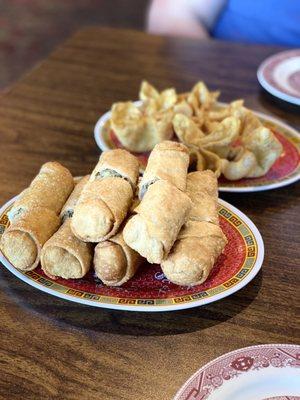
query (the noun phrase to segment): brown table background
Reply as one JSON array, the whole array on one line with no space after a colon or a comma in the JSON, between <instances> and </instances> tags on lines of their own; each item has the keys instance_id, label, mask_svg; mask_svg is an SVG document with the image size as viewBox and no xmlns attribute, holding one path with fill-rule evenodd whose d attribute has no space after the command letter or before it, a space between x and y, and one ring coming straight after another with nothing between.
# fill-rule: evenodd
<instances>
[{"instance_id":1,"label":"brown table background","mask_svg":"<svg viewBox=\"0 0 300 400\"><path fill-rule=\"evenodd\" d=\"M264 343L297 343L299 336L296 309L299 292L300 204L299 206L300 183L268 192L248 194L220 194L223 198L239 208L250 217L262 233L266 251L263 269L251 283L239 292L223 300L203 307L175 312L150 314L104 310L68 302L40 292L20 281L4 268L0 268L0 399L86 399L90 400L143 399L163 400L171 398L190 375L205 363L226 352L246 346ZM141 80L146 78L161 89L173 85L180 91L186 91L201 78L213 89L222 89L221 100L228 101L241 97L245 98L248 106L280 117L296 127L300 127L299 113L279 109L261 94L256 78L256 70L259 63L279 48L252 46L222 42L164 38L131 31L90 28L76 34L44 61L3 94L0 100L0 202L3 203L27 186L43 162L57 159L69 168L75 176L88 173L96 162L99 152L93 138L93 126L101 114L110 108L112 102L136 98Z\"/></svg>"}]
</instances>

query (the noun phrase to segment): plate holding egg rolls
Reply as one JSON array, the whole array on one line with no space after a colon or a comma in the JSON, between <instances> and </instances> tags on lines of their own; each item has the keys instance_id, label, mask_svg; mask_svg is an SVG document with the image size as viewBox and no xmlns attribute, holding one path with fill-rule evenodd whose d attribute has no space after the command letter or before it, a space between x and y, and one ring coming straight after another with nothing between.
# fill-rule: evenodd
<instances>
[{"instance_id":1,"label":"plate holding egg rolls","mask_svg":"<svg viewBox=\"0 0 300 400\"><path fill-rule=\"evenodd\" d=\"M95 278L100 279L102 284L110 286L123 286L138 272L142 274L148 263L160 264L165 276L172 282L179 285L196 285L206 281L217 259L222 252L227 241L219 225L217 209L218 194L217 179L214 173L207 171L188 173L188 167L190 163L190 153L185 144L165 141L156 145L151 155L143 177L138 184L139 170L139 163L136 157L123 149L112 150L102 153L91 174L75 181L70 172L57 162L45 163L28 188L23 191L9 213L10 225L3 234L1 241L1 248L4 254L15 267L24 271L34 270L41 262L41 267L45 274L52 279L81 279L93 268Z\"/></svg>"}]
</instances>

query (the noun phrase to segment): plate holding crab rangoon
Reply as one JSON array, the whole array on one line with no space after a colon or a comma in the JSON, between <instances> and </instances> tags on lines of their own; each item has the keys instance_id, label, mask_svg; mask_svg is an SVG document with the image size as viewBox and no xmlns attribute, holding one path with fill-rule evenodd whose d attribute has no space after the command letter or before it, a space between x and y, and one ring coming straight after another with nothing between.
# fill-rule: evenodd
<instances>
[{"instance_id":1,"label":"plate holding crab rangoon","mask_svg":"<svg viewBox=\"0 0 300 400\"><path fill-rule=\"evenodd\" d=\"M203 82L198 82L190 92L178 94L174 88L169 88L160 92L147 82L143 81L140 87L139 98L142 104L138 105L131 101L114 103L111 110L111 118L106 122L124 148L137 153L151 151L155 145L165 140L175 139L181 142L189 148L191 163L196 170L211 169L219 177L222 173L227 180L238 180L242 178L256 178L265 175L282 153L282 146L271 130L263 124L255 114L244 106L244 101L240 99L232 102L223 108L217 102L220 91L211 92Z\"/></svg>"}]
</instances>

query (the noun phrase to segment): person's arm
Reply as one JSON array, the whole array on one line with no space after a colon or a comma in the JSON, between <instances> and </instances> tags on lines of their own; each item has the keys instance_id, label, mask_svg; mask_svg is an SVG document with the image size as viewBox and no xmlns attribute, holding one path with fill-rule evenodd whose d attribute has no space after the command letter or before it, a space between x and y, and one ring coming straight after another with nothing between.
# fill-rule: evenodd
<instances>
[{"instance_id":1,"label":"person's arm","mask_svg":"<svg viewBox=\"0 0 300 400\"><path fill-rule=\"evenodd\" d=\"M147 30L151 33L199 38L205 38L209 36L209 30L214 24L226 0L152 0L149 7L147 19Z\"/></svg>"}]
</instances>

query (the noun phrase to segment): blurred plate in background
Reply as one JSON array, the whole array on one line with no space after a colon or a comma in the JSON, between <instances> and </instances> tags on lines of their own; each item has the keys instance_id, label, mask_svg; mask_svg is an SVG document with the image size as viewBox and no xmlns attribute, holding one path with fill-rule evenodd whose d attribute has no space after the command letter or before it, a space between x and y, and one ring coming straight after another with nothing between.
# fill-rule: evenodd
<instances>
[{"instance_id":1,"label":"blurred plate in background","mask_svg":"<svg viewBox=\"0 0 300 400\"><path fill-rule=\"evenodd\" d=\"M259 67L257 73L258 80L262 87L271 94L276 97L287 102L297 105L300 105L300 49L281 52L267 58Z\"/></svg>"}]
</instances>

